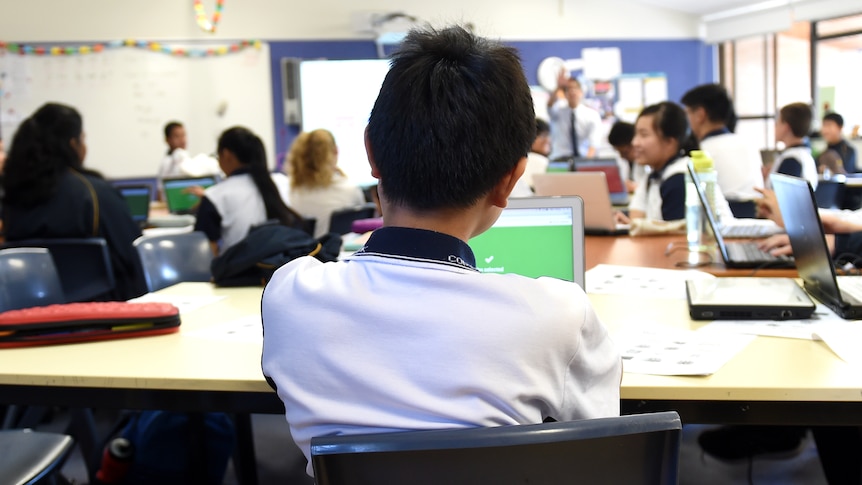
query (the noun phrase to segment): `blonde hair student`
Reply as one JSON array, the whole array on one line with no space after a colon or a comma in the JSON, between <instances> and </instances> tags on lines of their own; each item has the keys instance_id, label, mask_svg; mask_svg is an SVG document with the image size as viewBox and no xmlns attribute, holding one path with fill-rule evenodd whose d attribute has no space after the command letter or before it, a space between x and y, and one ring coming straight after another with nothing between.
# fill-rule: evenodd
<instances>
[{"instance_id":1,"label":"blonde hair student","mask_svg":"<svg viewBox=\"0 0 862 485\"><path fill-rule=\"evenodd\" d=\"M290 180L289 198L291 206L305 217L312 217L316 219L315 237L319 237L328 232L331 213L337 210L363 204L365 199L361 189L357 185L350 183L337 164L338 150L333 134L324 128L307 132L303 132L294 140L287 157L287 169Z\"/></svg>"}]
</instances>

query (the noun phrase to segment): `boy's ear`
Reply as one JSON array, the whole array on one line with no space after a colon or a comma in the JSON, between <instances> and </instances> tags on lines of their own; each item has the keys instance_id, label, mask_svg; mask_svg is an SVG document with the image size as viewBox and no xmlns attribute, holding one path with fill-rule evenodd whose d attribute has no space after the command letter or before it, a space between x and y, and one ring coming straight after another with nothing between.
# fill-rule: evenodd
<instances>
[{"instance_id":1,"label":"boy's ear","mask_svg":"<svg viewBox=\"0 0 862 485\"><path fill-rule=\"evenodd\" d=\"M516 184L523 174L525 170L527 161L527 157L522 157L512 169L503 176L491 192L492 199L491 200L492 204L503 209L507 206L508 199Z\"/></svg>"},{"instance_id":2,"label":"boy's ear","mask_svg":"<svg viewBox=\"0 0 862 485\"><path fill-rule=\"evenodd\" d=\"M373 151L371 146L368 134L368 128L366 127L364 131L364 140L367 157L371 170L371 175L375 178L379 180L380 178L380 174L375 162L374 157Z\"/></svg>"}]
</instances>

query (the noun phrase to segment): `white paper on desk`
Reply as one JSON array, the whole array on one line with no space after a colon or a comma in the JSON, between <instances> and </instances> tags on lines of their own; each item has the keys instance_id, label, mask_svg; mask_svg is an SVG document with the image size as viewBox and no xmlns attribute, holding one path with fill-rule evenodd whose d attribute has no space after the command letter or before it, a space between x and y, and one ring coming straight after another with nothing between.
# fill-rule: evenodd
<instances>
[{"instance_id":1,"label":"white paper on desk","mask_svg":"<svg viewBox=\"0 0 862 485\"><path fill-rule=\"evenodd\" d=\"M260 315L254 315L212 325L187 332L184 334L187 336L212 340L261 344L263 337L263 329Z\"/></svg>"},{"instance_id":2,"label":"white paper on desk","mask_svg":"<svg viewBox=\"0 0 862 485\"><path fill-rule=\"evenodd\" d=\"M775 321L777 320L730 320L714 321L701 328L698 332L721 332L808 340L820 340L817 333L823 328L838 324L844 324L846 321L837 315L824 305L817 303L815 311L810 319Z\"/></svg>"},{"instance_id":3,"label":"white paper on desk","mask_svg":"<svg viewBox=\"0 0 862 485\"><path fill-rule=\"evenodd\" d=\"M181 314L189 312L202 307L219 301L225 298L224 296L194 296L172 295L149 293L140 297L129 300L129 302L151 302L168 303L172 304L178 308Z\"/></svg>"},{"instance_id":4,"label":"white paper on desk","mask_svg":"<svg viewBox=\"0 0 862 485\"><path fill-rule=\"evenodd\" d=\"M754 339L754 335L700 333L696 331L626 331L618 334L614 337L623 359L624 371L630 373L661 375L681 375L700 376L713 374Z\"/></svg>"},{"instance_id":5,"label":"white paper on desk","mask_svg":"<svg viewBox=\"0 0 862 485\"><path fill-rule=\"evenodd\" d=\"M862 353L860 353L860 345L862 345L862 322L848 321L844 320L839 323L832 323L824 325L817 329L816 337L824 341L835 354L847 363L855 365L862 365Z\"/></svg>"},{"instance_id":6,"label":"white paper on desk","mask_svg":"<svg viewBox=\"0 0 862 485\"><path fill-rule=\"evenodd\" d=\"M711 274L695 270L678 270L600 264L585 272L586 292L592 294L614 294L650 297L686 299L685 280L690 279L697 279L716 278Z\"/></svg>"}]
</instances>

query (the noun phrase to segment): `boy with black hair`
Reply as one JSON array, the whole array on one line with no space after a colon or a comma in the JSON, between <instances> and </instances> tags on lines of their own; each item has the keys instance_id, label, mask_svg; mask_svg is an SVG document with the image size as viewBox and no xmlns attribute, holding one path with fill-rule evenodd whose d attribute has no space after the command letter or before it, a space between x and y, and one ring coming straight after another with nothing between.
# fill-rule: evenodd
<instances>
[{"instance_id":1,"label":"boy with black hair","mask_svg":"<svg viewBox=\"0 0 862 485\"><path fill-rule=\"evenodd\" d=\"M547 172L549 161L548 156L550 152L550 127L548 123L540 118L536 118L536 135L534 140L527 155L527 163L523 174L517 183L510 196L511 197L528 197L534 194L533 189L534 185L533 178L534 174Z\"/></svg>"},{"instance_id":2,"label":"boy with black hair","mask_svg":"<svg viewBox=\"0 0 862 485\"><path fill-rule=\"evenodd\" d=\"M818 184L818 175L816 165L809 147L805 145L804 138L808 135L813 116L810 106L804 103L791 103L781 108L775 124L775 138L777 142L782 142L785 147L776 158L769 173L780 173L806 179L811 184L812 188L816 188ZM767 175L766 186L771 189L771 185Z\"/></svg>"},{"instance_id":3,"label":"boy with black hair","mask_svg":"<svg viewBox=\"0 0 862 485\"><path fill-rule=\"evenodd\" d=\"M174 177L184 175L181 167L183 162L190 158L186 148L187 140L185 127L179 122L175 121L171 121L165 125L164 130L165 141L168 146L168 151L161 161L158 173L158 177L159 181L167 177Z\"/></svg>"},{"instance_id":4,"label":"boy with black hair","mask_svg":"<svg viewBox=\"0 0 862 485\"><path fill-rule=\"evenodd\" d=\"M729 124L735 124L735 112L731 98L725 88L717 84L704 84L696 87L685 93L681 100L682 104L686 107L686 111L692 131L699 143L700 149L706 152L713 160L717 175L718 184L728 201L745 201L760 197L755 188L763 188L762 161L759 149L731 131Z\"/></svg>"},{"instance_id":5,"label":"boy with black hair","mask_svg":"<svg viewBox=\"0 0 862 485\"><path fill-rule=\"evenodd\" d=\"M841 162L841 170L832 170L833 172L842 173L853 173L857 172L856 159L856 150L843 138L842 131L844 123L843 117L839 114L834 112L830 112L823 117L821 129L821 133L827 144L827 149L818 159L818 165L823 166L826 158L831 155L837 155Z\"/></svg>"},{"instance_id":6,"label":"boy with black hair","mask_svg":"<svg viewBox=\"0 0 862 485\"><path fill-rule=\"evenodd\" d=\"M292 436L308 458L311 437L321 435L535 423L548 419L567 420L619 415L620 356L580 286L551 278L532 279L512 274L485 274L477 272L468 240L489 228L500 214L525 165L536 129L531 95L515 50L475 36L461 27L410 32L393 59L366 129L366 146L372 175L376 177L385 226L375 231L361 250L342 261L322 264L313 258L300 258L280 268L266 287L261 305L264 331L262 369L284 404Z\"/></svg>"}]
</instances>

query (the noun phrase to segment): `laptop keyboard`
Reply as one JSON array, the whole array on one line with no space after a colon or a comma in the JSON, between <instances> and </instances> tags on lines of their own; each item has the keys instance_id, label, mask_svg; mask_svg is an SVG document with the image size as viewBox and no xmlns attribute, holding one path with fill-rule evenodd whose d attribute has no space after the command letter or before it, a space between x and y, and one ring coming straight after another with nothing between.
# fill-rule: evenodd
<instances>
[{"instance_id":1,"label":"laptop keyboard","mask_svg":"<svg viewBox=\"0 0 862 485\"><path fill-rule=\"evenodd\" d=\"M722 236L726 238L758 238L767 237L782 232L780 228L765 225L747 224L738 224L736 225L724 225L721 229Z\"/></svg>"},{"instance_id":2,"label":"laptop keyboard","mask_svg":"<svg viewBox=\"0 0 862 485\"><path fill-rule=\"evenodd\" d=\"M751 262L762 261L766 262L773 261L781 261L789 259L787 256L776 256L758 249L758 243L754 242L741 242L727 245L728 255L732 261L740 261Z\"/></svg>"},{"instance_id":3,"label":"laptop keyboard","mask_svg":"<svg viewBox=\"0 0 862 485\"><path fill-rule=\"evenodd\" d=\"M862 302L862 277L858 276L838 276L837 279L838 286L842 294L850 297L857 302Z\"/></svg>"}]
</instances>

